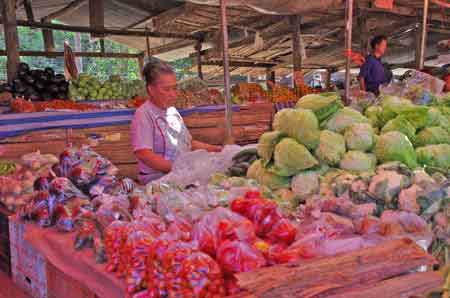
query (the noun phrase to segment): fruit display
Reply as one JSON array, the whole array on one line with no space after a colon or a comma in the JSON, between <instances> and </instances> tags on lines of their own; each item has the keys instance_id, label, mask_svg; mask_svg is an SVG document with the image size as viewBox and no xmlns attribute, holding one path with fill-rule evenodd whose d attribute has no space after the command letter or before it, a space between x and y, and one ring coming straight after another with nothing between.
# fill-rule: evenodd
<instances>
[{"instance_id":1,"label":"fruit display","mask_svg":"<svg viewBox=\"0 0 450 298\"><path fill-rule=\"evenodd\" d=\"M54 99L68 99L68 92L69 84L66 80L64 75L55 73L54 69L48 67L44 69L30 69L29 65L25 63L20 63L18 67L18 74L11 84L6 84L1 87L2 91L10 92L16 97L24 98L33 101L46 101Z\"/></svg>"},{"instance_id":2,"label":"fruit display","mask_svg":"<svg viewBox=\"0 0 450 298\"><path fill-rule=\"evenodd\" d=\"M260 84L254 83L239 83L232 87L231 91L233 98L233 102L237 104L243 103L260 102L269 102L269 96L265 90L264 90Z\"/></svg>"},{"instance_id":3,"label":"fruit display","mask_svg":"<svg viewBox=\"0 0 450 298\"><path fill-rule=\"evenodd\" d=\"M93 105L82 103L78 103L70 101L64 100L54 100L43 102L33 102L20 98L16 98L11 101L11 108L12 112L17 113L28 113L50 111L66 110L77 111L89 111L98 109L98 107Z\"/></svg>"},{"instance_id":4,"label":"fruit display","mask_svg":"<svg viewBox=\"0 0 450 298\"><path fill-rule=\"evenodd\" d=\"M146 95L145 83L141 80L136 80L128 81L117 75L111 75L109 79L103 82L91 75L85 74L80 74L77 80L71 80L69 87L69 98L74 101L91 100L119 100L130 99L137 95L144 96Z\"/></svg>"},{"instance_id":5,"label":"fruit display","mask_svg":"<svg viewBox=\"0 0 450 298\"><path fill-rule=\"evenodd\" d=\"M297 101L298 98L294 91L287 87L279 84L274 84L270 90L269 95L274 103L279 103L293 101Z\"/></svg>"},{"instance_id":6,"label":"fruit display","mask_svg":"<svg viewBox=\"0 0 450 298\"><path fill-rule=\"evenodd\" d=\"M186 109L195 107L199 106L212 105L217 105L224 104L224 99L222 94L219 90L215 89L208 88L207 84L203 80L196 78L190 78L180 82L178 88L178 96L175 105L176 109Z\"/></svg>"}]
</instances>

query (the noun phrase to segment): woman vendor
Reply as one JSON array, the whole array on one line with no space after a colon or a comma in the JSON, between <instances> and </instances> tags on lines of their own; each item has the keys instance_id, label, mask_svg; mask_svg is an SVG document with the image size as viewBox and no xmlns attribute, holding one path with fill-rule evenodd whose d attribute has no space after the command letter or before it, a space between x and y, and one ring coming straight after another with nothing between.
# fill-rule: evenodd
<instances>
[{"instance_id":1,"label":"woman vendor","mask_svg":"<svg viewBox=\"0 0 450 298\"><path fill-rule=\"evenodd\" d=\"M177 83L175 74L172 68L166 63L157 59L153 59L143 68L143 75L145 79L148 95L148 99L141 107L137 109L131 124L131 134L133 150L138 161L139 175L139 181L144 184L156 179L160 178L171 171L173 162L180 153L192 150L204 149L210 152L220 152L222 147L207 144L193 140L180 115L176 108L173 106L177 97Z\"/></svg>"}]
</instances>

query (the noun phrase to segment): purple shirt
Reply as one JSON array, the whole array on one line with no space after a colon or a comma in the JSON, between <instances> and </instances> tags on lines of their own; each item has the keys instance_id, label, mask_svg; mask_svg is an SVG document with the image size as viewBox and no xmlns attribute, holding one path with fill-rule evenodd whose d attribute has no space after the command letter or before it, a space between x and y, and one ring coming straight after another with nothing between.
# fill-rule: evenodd
<instances>
[{"instance_id":1,"label":"purple shirt","mask_svg":"<svg viewBox=\"0 0 450 298\"><path fill-rule=\"evenodd\" d=\"M388 82L387 79L384 67L380 59L370 54L366 59L365 63L362 66L360 70L359 77L365 80L366 87L366 91L371 92L377 95L379 94L379 86Z\"/></svg>"}]
</instances>

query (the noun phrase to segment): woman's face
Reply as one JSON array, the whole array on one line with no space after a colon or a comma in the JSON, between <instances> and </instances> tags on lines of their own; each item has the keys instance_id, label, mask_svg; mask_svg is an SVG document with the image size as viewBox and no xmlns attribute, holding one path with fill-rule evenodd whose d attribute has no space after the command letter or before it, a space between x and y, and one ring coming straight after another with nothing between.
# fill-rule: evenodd
<instances>
[{"instance_id":1,"label":"woman's face","mask_svg":"<svg viewBox=\"0 0 450 298\"><path fill-rule=\"evenodd\" d=\"M175 104L177 96L177 83L175 74L169 73L165 73L160 75L152 84L147 85L147 90L151 101L157 106L162 109L166 109L171 106Z\"/></svg>"}]
</instances>

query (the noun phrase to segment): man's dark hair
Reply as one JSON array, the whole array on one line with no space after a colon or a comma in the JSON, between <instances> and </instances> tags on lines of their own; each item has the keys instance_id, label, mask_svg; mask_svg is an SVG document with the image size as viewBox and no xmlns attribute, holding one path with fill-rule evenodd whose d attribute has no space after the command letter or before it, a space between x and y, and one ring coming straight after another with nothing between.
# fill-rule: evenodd
<instances>
[{"instance_id":1,"label":"man's dark hair","mask_svg":"<svg viewBox=\"0 0 450 298\"><path fill-rule=\"evenodd\" d=\"M378 35L374 37L373 36L373 40L372 38L370 45L371 43L371 48L374 49L375 49L377 45L378 45L383 41L387 41L387 36L383 35Z\"/></svg>"},{"instance_id":2,"label":"man's dark hair","mask_svg":"<svg viewBox=\"0 0 450 298\"><path fill-rule=\"evenodd\" d=\"M153 57L150 60L145 66L142 71L142 73L147 85L149 85L155 82L159 76L159 75L169 73L173 75L174 71L169 64L163 61Z\"/></svg>"}]
</instances>

